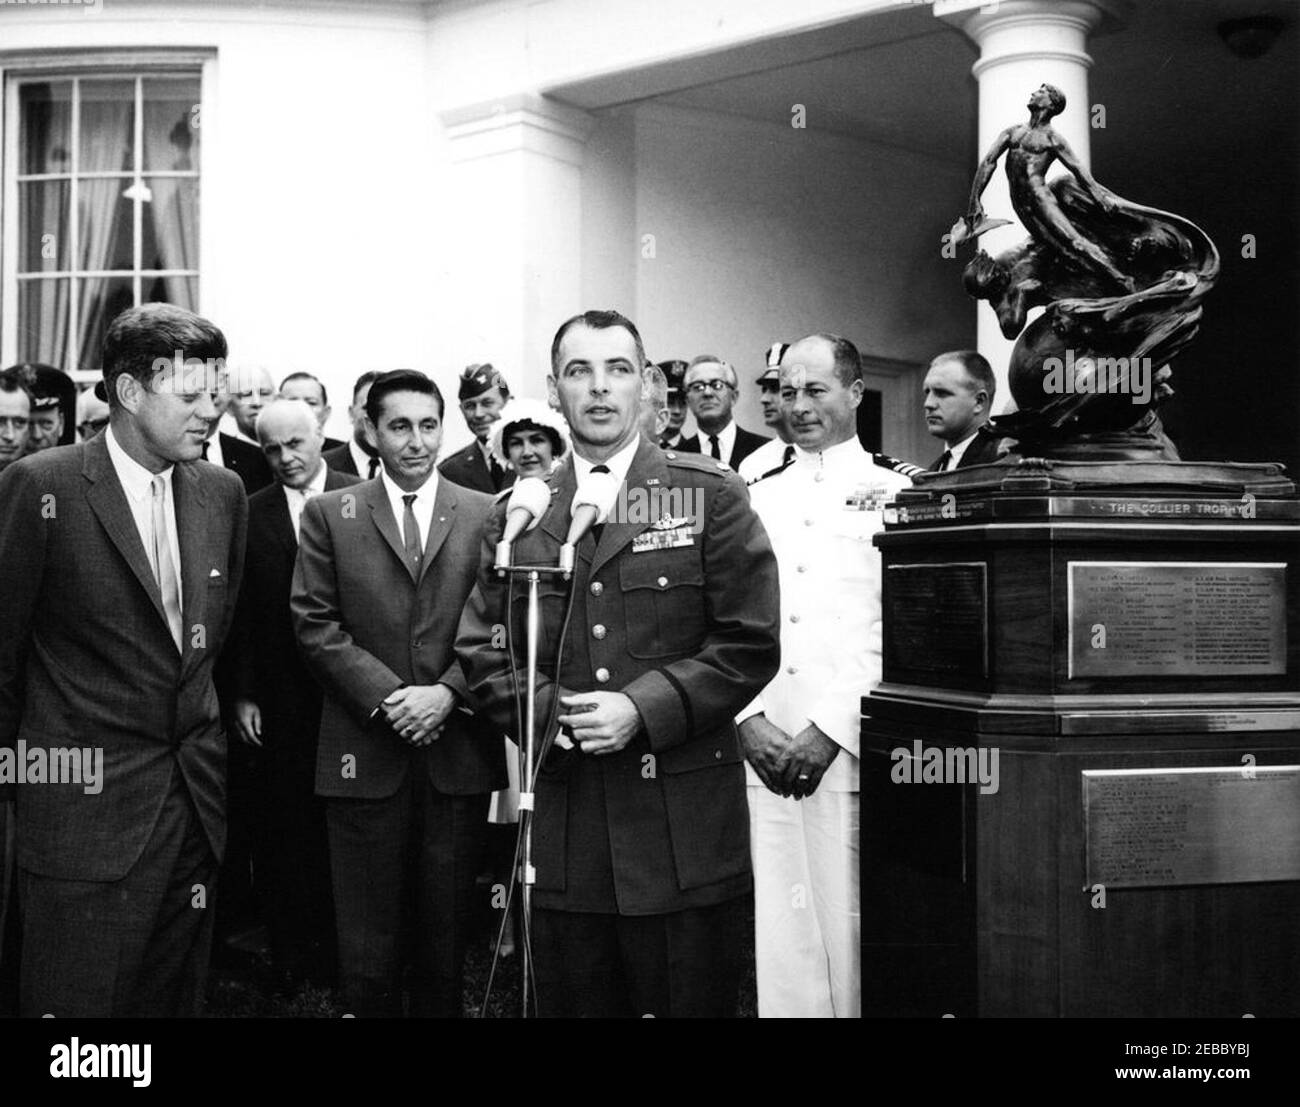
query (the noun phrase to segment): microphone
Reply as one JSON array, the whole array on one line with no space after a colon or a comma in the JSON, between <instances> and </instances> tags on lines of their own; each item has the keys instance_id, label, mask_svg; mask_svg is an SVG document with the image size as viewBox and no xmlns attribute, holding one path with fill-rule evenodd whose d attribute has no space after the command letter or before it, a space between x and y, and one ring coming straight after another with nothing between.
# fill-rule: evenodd
<instances>
[{"instance_id":1,"label":"microphone","mask_svg":"<svg viewBox=\"0 0 1300 1107\"><path fill-rule=\"evenodd\" d=\"M506 518L501 538L496 547L495 570L503 571L511 566L511 547L521 534L535 527L549 506L551 498L551 490L545 481L537 477L528 477L517 481L513 487L507 506Z\"/></svg>"},{"instance_id":2,"label":"microphone","mask_svg":"<svg viewBox=\"0 0 1300 1107\"><path fill-rule=\"evenodd\" d=\"M621 484L606 470L592 472L575 493L571 507L572 520L566 541L559 551L559 567L567 576L573 572L576 559L576 545L593 527L605 522L614 506Z\"/></svg>"}]
</instances>

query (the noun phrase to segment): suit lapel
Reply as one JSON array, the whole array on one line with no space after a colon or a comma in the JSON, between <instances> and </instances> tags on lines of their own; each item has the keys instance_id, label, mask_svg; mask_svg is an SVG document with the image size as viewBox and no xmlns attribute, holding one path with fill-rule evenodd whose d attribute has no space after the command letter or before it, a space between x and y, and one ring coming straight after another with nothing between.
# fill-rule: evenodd
<instances>
[{"instance_id":1,"label":"suit lapel","mask_svg":"<svg viewBox=\"0 0 1300 1107\"><path fill-rule=\"evenodd\" d=\"M406 573L414 579L414 574L406 562L405 547L381 477L377 477L367 483L363 494L377 529L397 558Z\"/></svg>"},{"instance_id":2,"label":"suit lapel","mask_svg":"<svg viewBox=\"0 0 1300 1107\"><path fill-rule=\"evenodd\" d=\"M181 570L182 606L182 642L185 665L189 665L198 653L193 647L192 635L195 625L205 625L209 574L213 568L208 551L208 534L209 522L205 498L195 465L188 463L174 464L172 482ZM216 633L217 627L205 627L205 632Z\"/></svg>"},{"instance_id":3,"label":"suit lapel","mask_svg":"<svg viewBox=\"0 0 1300 1107\"><path fill-rule=\"evenodd\" d=\"M92 482L86 494L88 503L100 521L113 544L126 561L149 598L160 620L167 625L160 591L124 491L108 453L105 435L100 434L86 444L83 474Z\"/></svg>"}]
</instances>

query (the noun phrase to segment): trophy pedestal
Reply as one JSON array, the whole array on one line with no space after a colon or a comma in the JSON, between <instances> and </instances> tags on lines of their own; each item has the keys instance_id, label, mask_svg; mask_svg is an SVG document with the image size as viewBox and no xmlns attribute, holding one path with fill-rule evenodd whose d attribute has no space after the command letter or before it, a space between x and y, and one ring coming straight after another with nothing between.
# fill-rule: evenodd
<instances>
[{"instance_id":1,"label":"trophy pedestal","mask_svg":"<svg viewBox=\"0 0 1300 1107\"><path fill-rule=\"evenodd\" d=\"M1057 463L1031 460L926 477L898 498L877 541L883 561L883 681L863 702L861 769L864 1014L886 1016L1263 1017L1300 1015L1300 501L1278 467L1184 463Z\"/></svg>"}]
</instances>

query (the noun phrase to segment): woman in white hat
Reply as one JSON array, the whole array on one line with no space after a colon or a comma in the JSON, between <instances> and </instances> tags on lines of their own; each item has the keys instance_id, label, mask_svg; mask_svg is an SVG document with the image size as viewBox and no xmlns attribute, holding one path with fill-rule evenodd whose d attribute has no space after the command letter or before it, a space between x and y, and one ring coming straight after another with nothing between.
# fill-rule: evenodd
<instances>
[{"instance_id":1,"label":"woman in white hat","mask_svg":"<svg viewBox=\"0 0 1300 1107\"><path fill-rule=\"evenodd\" d=\"M562 416L540 401L523 398L512 399L493 428L491 450L498 462L516 472L519 478L530 477L545 478L565 454L569 445L568 427Z\"/></svg>"}]
</instances>

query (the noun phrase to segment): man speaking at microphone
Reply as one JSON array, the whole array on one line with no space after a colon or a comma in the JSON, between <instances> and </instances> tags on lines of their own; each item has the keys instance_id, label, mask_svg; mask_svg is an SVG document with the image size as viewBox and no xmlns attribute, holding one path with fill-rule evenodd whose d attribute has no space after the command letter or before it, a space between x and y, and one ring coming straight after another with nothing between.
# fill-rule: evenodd
<instances>
[{"instance_id":1,"label":"man speaking at microphone","mask_svg":"<svg viewBox=\"0 0 1300 1107\"><path fill-rule=\"evenodd\" d=\"M771 547L738 476L711 458L663 450L637 433L646 359L636 326L616 312L590 311L564 322L553 340L548 390L571 427L574 450L548 479L553 494L539 522L513 542L513 564L555 565L572 552L575 566L571 584L552 574L542 578L537 709L539 742L555 739L538 769L533 848L535 875L532 928L539 1015L557 1017L734 1016L747 897L752 887L743 763L732 716L775 674L779 660L777 573ZM488 523L478 582L462 619L456 643L473 699L495 726L518 735L511 665L523 687L527 588L516 587L512 631L517 656L499 647L508 589L493 569L509 506L501 503ZM580 506L601 484L617 493L611 513L596 521ZM558 684L553 681L569 587L575 596ZM667 503L676 511L646 510Z\"/></svg>"}]
</instances>

